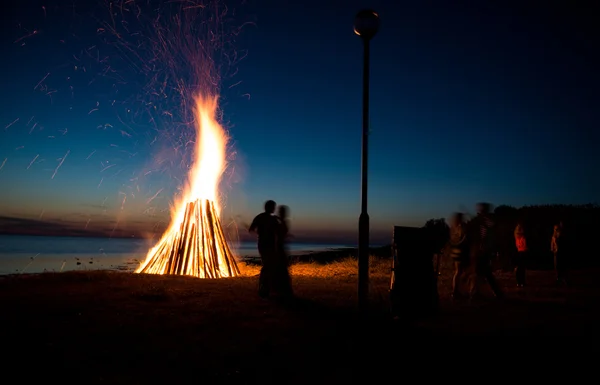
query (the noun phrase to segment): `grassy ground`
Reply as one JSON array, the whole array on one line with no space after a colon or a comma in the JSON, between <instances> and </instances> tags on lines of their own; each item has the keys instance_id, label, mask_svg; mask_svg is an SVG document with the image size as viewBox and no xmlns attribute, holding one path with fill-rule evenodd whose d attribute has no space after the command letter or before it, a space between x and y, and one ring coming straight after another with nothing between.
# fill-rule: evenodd
<instances>
[{"instance_id":1,"label":"grassy ground","mask_svg":"<svg viewBox=\"0 0 600 385\"><path fill-rule=\"evenodd\" d=\"M471 304L449 302L450 265L443 264L439 284L442 311L438 317L409 325L392 322L387 315L390 260L371 258L371 314L366 321L356 316L356 260L346 259L327 263L297 262L291 269L297 301L289 303L261 299L256 295L258 266L242 265L243 276L233 279L205 280L183 277L143 275L118 272L76 272L13 276L0 279L1 326L5 373L13 373L23 382L42 377L46 382L122 384L243 383L269 382L307 384L353 383L367 375L370 383L389 383L391 368L415 371L417 362L433 370L456 354L474 360L483 346L485 358L502 357L499 371L513 360L500 350L507 349L512 352L524 343L528 357L558 344L583 344L595 350L599 312L600 286L594 278L598 271L574 272L572 288L556 288L550 272L530 272L528 276L530 287L521 292L514 288L512 275L500 272L499 277L507 292L507 299L501 302L490 299ZM358 365L361 355L367 361L367 368ZM574 357L579 350L570 352L569 359Z\"/></svg>"}]
</instances>

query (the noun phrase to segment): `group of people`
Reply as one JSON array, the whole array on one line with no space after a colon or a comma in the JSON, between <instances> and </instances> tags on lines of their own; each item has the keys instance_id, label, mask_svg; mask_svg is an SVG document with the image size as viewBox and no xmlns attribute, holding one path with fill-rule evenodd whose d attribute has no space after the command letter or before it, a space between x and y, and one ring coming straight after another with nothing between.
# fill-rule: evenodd
<instances>
[{"instance_id":1,"label":"group of people","mask_svg":"<svg viewBox=\"0 0 600 385\"><path fill-rule=\"evenodd\" d=\"M478 296L481 285L487 283L496 297L502 297L503 293L493 273L491 264L493 257L496 253L494 232L495 224L491 212L491 205L487 203L478 203L477 208L477 215L466 225L463 213L454 213L450 225L450 237L445 252L452 258L454 265L454 273L452 281L452 295L454 299L465 296L460 290L461 283L467 281L469 288L468 293L471 298ZM528 237L522 222L519 222L514 231L514 236L517 253L514 261L515 269L515 276L517 287L521 288L525 287L526 267L529 257ZM554 231L551 241L551 251L553 252L557 283L567 284L563 227L562 222L554 226Z\"/></svg>"},{"instance_id":2,"label":"group of people","mask_svg":"<svg viewBox=\"0 0 600 385\"><path fill-rule=\"evenodd\" d=\"M283 205L277 207L276 201L268 200L264 205L264 211L255 217L248 229L250 233L256 233L258 236L258 251L261 259L262 265L259 278L259 295L264 298L268 297L272 292L276 292L281 295L288 298L293 296L291 281L288 269L289 261L287 247L287 242L289 235L288 207ZM277 208L277 216L275 213Z\"/></svg>"}]
</instances>

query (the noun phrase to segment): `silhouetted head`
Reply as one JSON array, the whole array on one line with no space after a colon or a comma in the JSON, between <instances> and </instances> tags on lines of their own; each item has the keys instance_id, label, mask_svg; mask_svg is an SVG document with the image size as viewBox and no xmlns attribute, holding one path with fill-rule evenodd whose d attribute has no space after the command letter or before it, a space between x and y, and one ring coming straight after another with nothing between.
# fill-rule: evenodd
<instances>
[{"instance_id":1,"label":"silhouetted head","mask_svg":"<svg viewBox=\"0 0 600 385\"><path fill-rule=\"evenodd\" d=\"M265 202L264 207L266 213L272 214L275 212L276 206L276 202L272 200L269 200Z\"/></svg>"},{"instance_id":2,"label":"silhouetted head","mask_svg":"<svg viewBox=\"0 0 600 385\"><path fill-rule=\"evenodd\" d=\"M464 217L463 213L457 212L453 214L451 218L451 226L458 226L458 225L463 223L464 219Z\"/></svg>"},{"instance_id":3,"label":"silhouetted head","mask_svg":"<svg viewBox=\"0 0 600 385\"><path fill-rule=\"evenodd\" d=\"M285 219L288 217L289 213L289 207L285 205L280 205L278 208L278 215L281 219Z\"/></svg>"},{"instance_id":4,"label":"silhouetted head","mask_svg":"<svg viewBox=\"0 0 600 385\"><path fill-rule=\"evenodd\" d=\"M481 203L477 203L476 208L477 214L480 215L486 215L490 213L491 209L491 204L486 202L479 202Z\"/></svg>"}]
</instances>

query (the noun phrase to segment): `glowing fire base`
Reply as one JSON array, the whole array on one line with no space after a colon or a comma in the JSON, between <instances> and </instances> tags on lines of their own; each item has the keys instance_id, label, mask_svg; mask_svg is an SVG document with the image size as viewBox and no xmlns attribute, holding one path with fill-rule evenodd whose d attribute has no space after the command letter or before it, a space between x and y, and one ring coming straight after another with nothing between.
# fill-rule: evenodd
<instances>
[{"instance_id":1,"label":"glowing fire base","mask_svg":"<svg viewBox=\"0 0 600 385\"><path fill-rule=\"evenodd\" d=\"M137 269L136 273L188 275L200 278L217 278L238 276L240 272L233 255L227 243L213 202L205 199L187 203L185 210L185 215L179 229L172 229L171 233L165 234L159 243L148 254L145 262Z\"/></svg>"}]
</instances>

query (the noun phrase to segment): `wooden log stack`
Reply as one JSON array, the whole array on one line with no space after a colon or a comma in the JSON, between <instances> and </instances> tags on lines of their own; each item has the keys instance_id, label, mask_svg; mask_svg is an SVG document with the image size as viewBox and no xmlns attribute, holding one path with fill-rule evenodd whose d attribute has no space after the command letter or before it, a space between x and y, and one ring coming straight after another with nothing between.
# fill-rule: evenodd
<instances>
[{"instance_id":1,"label":"wooden log stack","mask_svg":"<svg viewBox=\"0 0 600 385\"><path fill-rule=\"evenodd\" d=\"M240 272L223 232L221 224L213 202L205 199L187 203L184 218L178 230L166 235L154 249L153 255L148 255L145 262L138 268L137 273L183 275L188 275L200 278L218 278L239 276Z\"/></svg>"}]
</instances>

